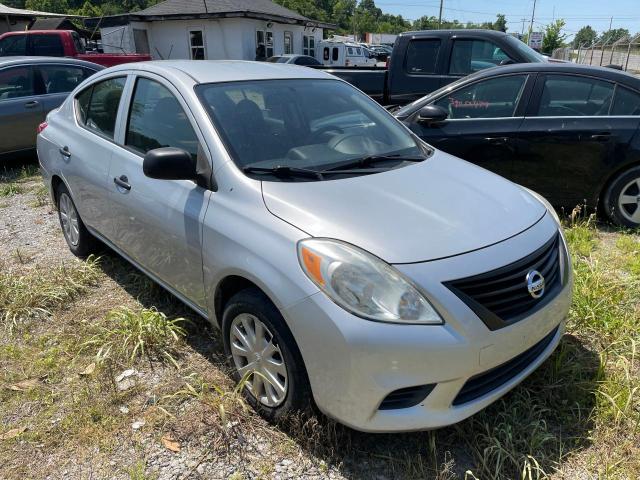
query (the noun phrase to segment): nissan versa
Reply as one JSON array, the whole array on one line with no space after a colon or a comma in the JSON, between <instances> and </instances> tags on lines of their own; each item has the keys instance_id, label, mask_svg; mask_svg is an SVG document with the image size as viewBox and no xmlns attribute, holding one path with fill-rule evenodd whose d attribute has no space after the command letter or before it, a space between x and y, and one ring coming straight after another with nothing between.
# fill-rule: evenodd
<instances>
[{"instance_id":1,"label":"nissan versa","mask_svg":"<svg viewBox=\"0 0 640 480\"><path fill-rule=\"evenodd\" d=\"M572 276L566 244L554 211L540 196L483 169L429 147L372 100L352 86L325 73L295 66L248 62L167 61L123 65L104 70L82 83L39 129L38 151L42 172L58 208L61 226L71 251L80 257L90 253L98 238L218 327L237 380L244 377L247 400L267 418L275 419L315 403L322 412L355 429L374 432L430 429L458 422L485 407L517 385L549 356L560 340L571 297Z\"/></svg>"}]
</instances>

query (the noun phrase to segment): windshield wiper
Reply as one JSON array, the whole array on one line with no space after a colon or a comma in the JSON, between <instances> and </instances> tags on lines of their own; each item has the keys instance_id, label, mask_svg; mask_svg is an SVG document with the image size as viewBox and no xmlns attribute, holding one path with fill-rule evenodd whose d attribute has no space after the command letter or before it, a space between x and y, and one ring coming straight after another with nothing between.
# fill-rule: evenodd
<instances>
[{"instance_id":1,"label":"windshield wiper","mask_svg":"<svg viewBox=\"0 0 640 480\"><path fill-rule=\"evenodd\" d=\"M357 168L364 168L372 166L376 163L393 160L415 162L420 162L428 158L424 156L405 156L398 154L390 154L388 155L371 155L355 159L348 160L332 167L321 171L322 173L326 173Z\"/></svg>"},{"instance_id":2,"label":"windshield wiper","mask_svg":"<svg viewBox=\"0 0 640 480\"><path fill-rule=\"evenodd\" d=\"M265 167L260 167L246 166L242 170L246 173L270 174L279 177L300 177L313 178L322 180L323 176L322 172L316 170L285 166Z\"/></svg>"}]
</instances>

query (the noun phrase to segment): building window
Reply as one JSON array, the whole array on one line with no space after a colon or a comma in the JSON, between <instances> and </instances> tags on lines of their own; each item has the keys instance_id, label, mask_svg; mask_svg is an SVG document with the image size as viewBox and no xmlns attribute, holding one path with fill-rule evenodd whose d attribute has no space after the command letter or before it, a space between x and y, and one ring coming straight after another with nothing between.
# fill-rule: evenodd
<instances>
[{"instance_id":1,"label":"building window","mask_svg":"<svg viewBox=\"0 0 640 480\"><path fill-rule=\"evenodd\" d=\"M303 54L315 57L315 36L303 35Z\"/></svg>"},{"instance_id":2,"label":"building window","mask_svg":"<svg viewBox=\"0 0 640 480\"><path fill-rule=\"evenodd\" d=\"M190 44L190 52L192 60L204 60L206 56L205 53L204 35L202 30L189 30Z\"/></svg>"},{"instance_id":3,"label":"building window","mask_svg":"<svg viewBox=\"0 0 640 480\"><path fill-rule=\"evenodd\" d=\"M268 58L274 56L273 39L273 31L265 31L257 30L256 33L256 59L258 60Z\"/></svg>"},{"instance_id":4,"label":"building window","mask_svg":"<svg viewBox=\"0 0 640 480\"><path fill-rule=\"evenodd\" d=\"M284 54L293 54L293 36L292 32L285 31L284 34Z\"/></svg>"}]
</instances>

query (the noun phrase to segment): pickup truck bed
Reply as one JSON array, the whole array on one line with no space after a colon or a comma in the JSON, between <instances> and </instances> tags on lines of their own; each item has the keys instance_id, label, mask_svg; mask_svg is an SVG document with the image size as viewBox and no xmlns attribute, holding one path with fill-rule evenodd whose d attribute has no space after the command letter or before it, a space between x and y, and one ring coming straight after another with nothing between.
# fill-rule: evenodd
<instances>
[{"instance_id":1,"label":"pickup truck bed","mask_svg":"<svg viewBox=\"0 0 640 480\"><path fill-rule=\"evenodd\" d=\"M398 36L389 60L389 68L373 67L348 67L314 66L345 80L362 90L383 105L402 105L413 101L471 73L500 65L519 63L535 63L546 62L545 58L514 37L502 32L487 30L434 30L428 31L405 32Z\"/></svg>"}]
</instances>

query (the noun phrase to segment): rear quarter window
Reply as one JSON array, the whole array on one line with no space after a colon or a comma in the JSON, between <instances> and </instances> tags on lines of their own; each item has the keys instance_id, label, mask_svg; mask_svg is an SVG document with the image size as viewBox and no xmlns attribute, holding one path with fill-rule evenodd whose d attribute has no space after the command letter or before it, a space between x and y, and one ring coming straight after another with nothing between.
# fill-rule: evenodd
<instances>
[{"instance_id":1,"label":"rear quarter window","mask_svg":"<svg viewBox=\"0 0 640 480\"><path fill-rule=\"evenodd\" d=\"M31 47L31 54L37 56L49 56L60 57L64 56L64 51L61 38L57 35L41 34L30 35Z\"/></svg>"}]
</instances>

